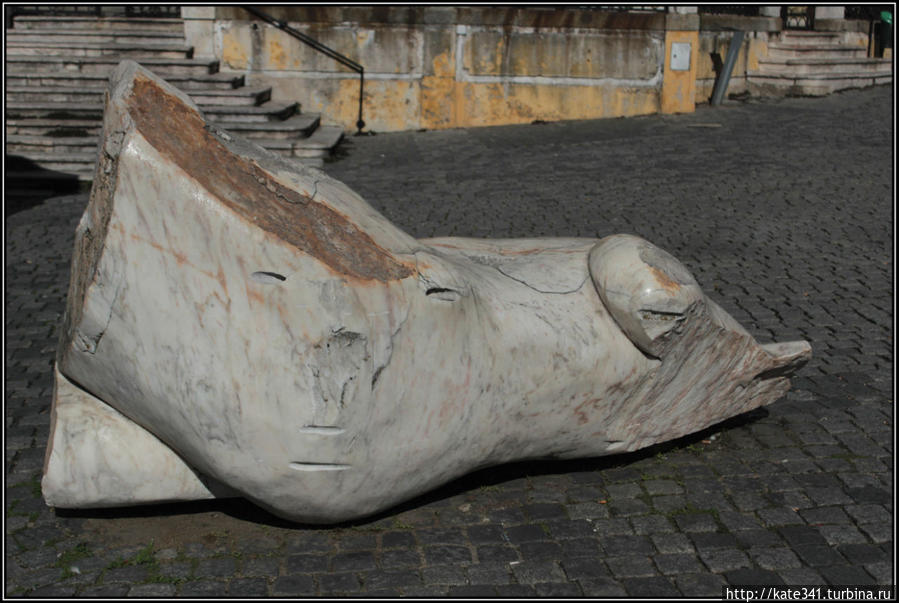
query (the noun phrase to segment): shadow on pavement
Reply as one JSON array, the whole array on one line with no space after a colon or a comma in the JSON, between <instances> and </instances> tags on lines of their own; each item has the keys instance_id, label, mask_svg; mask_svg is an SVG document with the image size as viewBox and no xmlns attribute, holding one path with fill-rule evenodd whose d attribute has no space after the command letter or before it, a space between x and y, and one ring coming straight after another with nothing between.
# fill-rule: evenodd
<instances>
[{"instance_id":1,"label":"shadow on pavement","mask_svg":"<svg viewBox=\"0 0 899 603\"><path fill-rule=\"evenodd\" d=\"M6 154L4 164L4 195L5 199L4 214L5 218L19 212L41 204L51 197L79 192L88 185L79 183L78 175L46 169L28 158L18 155Z\"/></svg>"},{"instance_id":2,"label":"shadow on pavement","mask_svg":"<svg viewBox=\"0 0 899 603\"><path fill-rule=\"evenodd\" d=\"M219 512L239 520L287 529L330 529L360 527L479 488L493 486L518 479L546 475L562 475L581 472L591 472L625 467L637 461L674 450L698 444L718 432L736 428L755 422L768 416L769 412L766 408L757 408L681 438L665 442L633 452L592 458L567 460L534 460L514 462L480 469L373 516L338 524L303 524L281 519L246 499L236 498L99 509L55 509L59 517L112 519L117 518L143 518Z\"/></svg>"}]
</instances>

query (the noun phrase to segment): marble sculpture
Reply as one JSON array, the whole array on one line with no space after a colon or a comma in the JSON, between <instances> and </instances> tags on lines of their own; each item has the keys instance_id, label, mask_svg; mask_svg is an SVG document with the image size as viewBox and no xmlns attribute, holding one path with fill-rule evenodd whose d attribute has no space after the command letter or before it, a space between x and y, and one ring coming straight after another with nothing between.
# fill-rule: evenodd
<instances>
[{"instance_id":1,"label":"marble sculpture","mask_svg":"<svg viewBox=\"0 0 899 603\"><path fill-rule=\"evenodd\" d=\"M96 507L241 496L289 520L316 523L338 522L374 514L478 468L522 459L587 457L631 451L687 434L778 399L789 387L788 377L811 356L806 341L760 344L703 292L690 272L670 254L637 237L514 239L441 238L417 240L398 229L346 186L314 168L300 166L209 124L187 96L133 62L123 62L112 75L107 95L100 154L89 204L78 226L66 314L56 361L52 422L42 485L46 503L58 507Z\"/></svg>"}]
</instances>

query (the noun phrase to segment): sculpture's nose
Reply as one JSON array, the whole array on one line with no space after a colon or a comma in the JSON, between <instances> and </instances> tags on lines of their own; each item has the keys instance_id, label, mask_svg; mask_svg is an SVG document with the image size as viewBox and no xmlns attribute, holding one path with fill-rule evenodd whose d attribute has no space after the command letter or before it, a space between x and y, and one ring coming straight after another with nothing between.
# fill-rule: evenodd
<instances>
[{"instance_id":1,"label":"sculpture's nose","mask_svg":"<svg viewBox=\"0 0 899 603\"><path fill-rule=\"evenodd\" d=\"M810 344L803 340L762 344L761 348L772 357L771 366L759 376L765 378L780 376L790 376L806 363L812 357L812 350Z\"/></svg>"}]
</instances>

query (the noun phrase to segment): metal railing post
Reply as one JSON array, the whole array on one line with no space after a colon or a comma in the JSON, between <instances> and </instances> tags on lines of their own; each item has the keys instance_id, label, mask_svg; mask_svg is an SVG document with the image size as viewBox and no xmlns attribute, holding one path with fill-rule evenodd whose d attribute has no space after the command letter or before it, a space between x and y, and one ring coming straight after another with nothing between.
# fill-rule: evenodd
<instances>
[{"instance_id":1,"label":"metal railing post","mask_svg":"<svg viewBox=\"0 0 899 603\"><path fill-rule=\"evenodd\" d=\"M322 53L358 73L360 78L358 117L356 123L357 135L362 134L362 130L365 125L363 118L364 69L362 65L321 43L307 35L291 27L285 23L251 6L240 6L246 11L310 46L317 51Z\"/></svg>"},{"instance_id":2,"label":"metal railing post","mask_svg":"<svg viewBox=\"0 0 899 603\"><path fill-rule=\"evenodd\" d=\"M725 61L715 85L710 105L715 106L720 104L726 91L736 59L743 41L744 35L744 31L735 31L729 46Z\"/></svg>"}]
</instances>

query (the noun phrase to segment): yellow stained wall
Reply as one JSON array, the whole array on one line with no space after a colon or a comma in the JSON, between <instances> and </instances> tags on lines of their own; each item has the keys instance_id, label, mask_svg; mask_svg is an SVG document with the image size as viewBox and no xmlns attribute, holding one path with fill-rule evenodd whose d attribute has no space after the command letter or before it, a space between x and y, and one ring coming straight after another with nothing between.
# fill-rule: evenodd
<instances>
[{"instance_id":1,"label":"yellow stained wall","mask_svg":"<svg viewBox=\"0 0 899 603\"><path fill-rule=\"evenodd\" d=\"M686 113L695 111L695 94L697 63L697 57L699 53L699 36L698 31L667 31L665 35L665 52L664 75L661 93L660 108L662 113ZM671 69L671 52L673 43L690 43L690 57L689 70L684 71L680 70L676 71Z\"/></svg>"},{"instance_id":2,"label":"yellow stained wall","mask_svg":"<svg viewBox=\"0 0 899 603\"><path fill-rule=\"evenodd\" d=\"M502 30L477 28L459 31L452 25L441 30L389 25L354 28L320 24L306 31L315 38L366 65L364 116L367 129L378 131L483 126L548 121L646 115L673 108L678 111L691 110L684 99L692 99L690 77L695 77L695 41L690 72L676 72L677 87L668 85L669 73L661 74L662 53L673 40L696 39L696 32L673 32L634 30L574 32L558 31L515 31L503 36ZM348 132L356 128L359 81L349 70L273 28L259 24L255 30L247 20L219 23L216 42L224 69L248 73L248 85L271 85L275 101L300 101L303 112L321 112L323 122L341 124ZM303 30L302 24L290 24Z\"/></svg>"}]
</instances>

